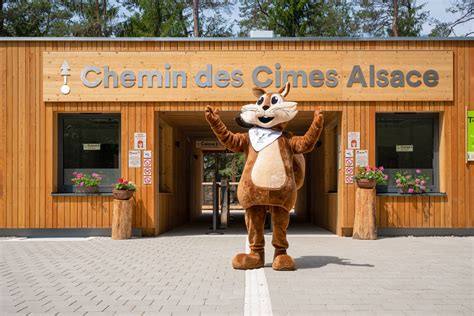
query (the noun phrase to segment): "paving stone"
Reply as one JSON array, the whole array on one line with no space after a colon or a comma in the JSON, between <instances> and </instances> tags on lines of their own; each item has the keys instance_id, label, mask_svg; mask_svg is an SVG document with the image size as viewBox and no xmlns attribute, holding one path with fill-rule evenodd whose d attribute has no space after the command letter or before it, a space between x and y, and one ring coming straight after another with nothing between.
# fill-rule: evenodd
<instances>
[{"instance_id":1,"label":"paving stone","mask_svg":"<svg viewBox=\"0 0 474 316\"><path fill-rule=\"evenodd\" d=\"M10 254L0 258L0 307L3 313L76 315L176 315L243 315L244 307L245 272L233 270L230 265L230 257L244 250L246 236L207 236L176 233L154 238L145 238L117 242L105 237L80 241L28 240L0 241L0 253ZM292 236L290 227L290 253L295 259L298 270L291 272L279 272L271 269L272 254L271 235L266 235L266 266L263 270L267 281L274 315L474 315L472 300L472 270L474 238L412 237L383 238L373 241L360 241L349 238L304 235Z\"/></svg>"}]
</instances>

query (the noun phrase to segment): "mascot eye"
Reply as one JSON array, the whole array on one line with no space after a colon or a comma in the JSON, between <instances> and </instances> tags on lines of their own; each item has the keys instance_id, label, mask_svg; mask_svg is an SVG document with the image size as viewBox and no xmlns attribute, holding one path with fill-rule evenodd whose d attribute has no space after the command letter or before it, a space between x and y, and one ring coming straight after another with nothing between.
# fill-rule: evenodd
<instances>
[{"instance_id":1,"label":"mascot eye","mask_svg":"<svg viewBox=\"0 0 474 316\"><path fill-rule=\"evenodd\" d=\"M277 95L273 95L271 99L271 104L273 105L277 104L281 102L281 97Z\"/></svg>"},{"instance_id":2,"label":"mascot eye","mask_svg":"<svg viewBox=\"0 0 474 316\"><path fill-rule=\"evenodd\" d=\"M260 105L262 104L264 100L264 96L262 96L256 101L258 102L255 104Z\"/></svg>"}]
</instances>

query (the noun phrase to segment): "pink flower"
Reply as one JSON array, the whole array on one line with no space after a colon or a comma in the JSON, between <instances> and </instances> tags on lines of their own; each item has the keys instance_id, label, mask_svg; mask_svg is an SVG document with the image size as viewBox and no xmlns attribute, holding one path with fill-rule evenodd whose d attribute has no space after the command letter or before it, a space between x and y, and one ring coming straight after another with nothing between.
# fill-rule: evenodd
<instances>
[{"instance_id":1,"label":"pink flower","mask_svg":"<svg viewBox=\"0 0 474 316\"><path fill-rule=\"evenodd\" d=\"M420 182L420 179L416 178L418 179L415 179L415 182L418 183Z\"/></svg>"},{"instance_id":2,"label":"pink flower","mask_svg":"<svg viewBox=\"0 0 474 316\"><path fill-rule=\"evenodd\" d=\"M85 185L84 184L82 181L80 184L81 187Z\"/></svg>"},{"instance_id":3,"label":"pink flower","mask_svg":"<svg viewBox=\"0 0 474 316\"><path fill-rule=\"evenodd\" d=\"M421 184L424 185L426 184L426 181L422 180L424 181L421 181Z\"/></svg>"},{"instance_id":4,"label":"pink flower","mask_svg":"<svg viewBox=\"0 0 474 316\"><path fill-rule=\"evenodd\" d=\"M77 172L75 171L71 174L76 175L77 175Z\"/></svg>"},{"instance_id":5,"label":"pink flower","mask_svg":"<svg viewBox=\"0 0 474 316\"><path fill-rule=\"evenodd\" d=\"M389 175L385 175L383 179L386 181L386 179L387 181L389 177L387 176Z\"/></svg>"},{"instance_id":6,"label":"pink flower","mask_svg":"<svg viewBox=\"0 0 474 316\"><path fill-rule=\"evenodd\" d=\"M400 179L396 179L396 183L399 184L400 184Z\"/></svg>"},{"instance_id":7,"label":"pink flower","mask_svg":"<svg viewBox=\"0 0 474 316\"><path fill-rule=\"evenodd\" d=\"M423 191L427 190L426 189L426 187L424 186L420 186L420 189Z\"/></svg>"},{"instance_id":8,"label":"pink flower","mask_svg":"<svg viewBox=\"0 0 474 316\"><path fill-rule=\"evenodd\" d=\"M414 193L414 189L410 188L409 190L408 188L408 193Z\"/></svg>"},{"instance_id":9,"label":"pink flower","mask_svg":"<svg viewBox=\"0 0 474 316\"><path fill-rule=\"evenodd\" d=\"M371 168L368 166L366 166L366 171L371 171Z\"/></svg>"},{"instance_id":10,"label":"pink flower","mask_svg":"<svg viewBox=\"0 0 474 316\"><path fill-rule=\"evenodd\" d=\"M96 177L99 175L96 173L92 173L91 175L92 177Z\"/></svg>"},{"instance_id":11,"label":"pink flower","mask_svg":"<svg viewBox=\"0 0 474 316\"><path fill-rule=\"evenodd\" d=\"M419 174L421 173L421 170L420 169L416 169L416 173Z\"/></svg>"},{"instance_id":12,"label":"pink flower","mask_svg":"<svg viewBox=\"0 0 474 316\"><path fill-rule=\"evenodd\" d=\"M410 179L411 177L411 175L406 175L405 177L406 179Z\"/></svg>"},{"instance_id":13,"label":"pink flower","mask_svg":"<svg viewBox=\"0 0 474 316\"><path fill-rule=\"evenodd\" d=\"M384 167L382 166L380 166L379 169L380 171L384 171Z\"/></svg>"}]
</instances>

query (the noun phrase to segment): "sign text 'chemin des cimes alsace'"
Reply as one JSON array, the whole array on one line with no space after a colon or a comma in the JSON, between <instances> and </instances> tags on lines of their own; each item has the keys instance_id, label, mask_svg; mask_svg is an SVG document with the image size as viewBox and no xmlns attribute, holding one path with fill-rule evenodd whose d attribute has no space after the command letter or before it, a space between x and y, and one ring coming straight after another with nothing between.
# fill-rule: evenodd
<instances>
[{"instance_id":1,"label":"sign text 'chemin des cimes alsace'","mask_svg":"<svg viewBox=\"0 0 474 316\"><path fill-rule=\"evenodd\" d=\"M168 52L43 52L43 85L44 101L181 101L246 101L255 99L250 89L256 85L273 91L288 81L292 84L291 100L299 101L453 101L453 51L202 51Z\"/></svg>"}]
</instances>

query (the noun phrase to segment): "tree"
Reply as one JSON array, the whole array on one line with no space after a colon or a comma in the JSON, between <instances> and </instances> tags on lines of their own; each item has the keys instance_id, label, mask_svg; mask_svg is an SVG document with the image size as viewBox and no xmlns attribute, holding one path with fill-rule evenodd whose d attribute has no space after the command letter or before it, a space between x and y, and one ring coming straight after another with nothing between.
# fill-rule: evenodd
<instances>
[{"instance_id":1,"label":"tree","mask_svg":"<svg viewBox=\"0 0 474 316\"><path fill-rule=\"evenodd\" d=\"M427 20L429 15L428 11L423 11L424 4L417 5L416 0L365 0L360 3L360 7L356 15L360 21L362 34L380 37L387 36L398 36L402 37L411 36L420 36L423 25Z\"/></svg>"},{"instance_id":2,"label":"tree","mask_svg":"<svg viewBox=\"0 0 474 316\"><path fill-rule=\"evenodd\" d=\"M2 8L1 19L0 36L28 36L33 37L56 36L65 36L70 35L70 30L72 13L68 11L63 1L51 0L1 0Z\"/></svg>"},{"instance_id":3,"label":"tree","mask_svg":"<svg viewBox=\"0 0 474 316\"><path fill-rule=\"evenodd\" d=\"M457 36L469 36L474 34L473 30L466 33L457 35L456 31L456 27L464 24L470 22L474 20L474 1L470 0L454 0L450 8L446 9L446 12L453 14L458 17L452 21L448 22L442 22L436 19L432 20L435 25L429 36L447 37L452 35Z\"/></svg>"},{"instance_id":4,"label":"tree","mask_svg":"<svg viewBox=\"0 0 474 316\"><path fill-rule=\"evenodd\" d=\"M158 37L163 36L176 37L174 36L186 37L191 36L198 37L202 35L207 36L228 36L231 32L232 25L227 20L223 18L223 13L228 12L230 4L228 0L222 1L173 0L122 0L121 2L132 14L122 23L121 27L120 36L154 36Z\"/></svg>"},{"instance_id":5,"label":"tree","mask_svg":"<svg viewBox=\"0 0 474 316\"><path fill-rule=\"evenodd\" d=\"M70 29L72 35L80 37L84 36L103 37L115 35L118 22L118 16L119 10L118 6L115 6L106 0L65 0L62 1L73 14L73 22Z\"/></svg>"},{"instance_id":6,"label":"tree","mask_svg":"<svg viewBox=\"0 0 474 316\"><path fill-rule=\"evenodd\" d=\"M251 30L262 29L274 31L277 35L290 37L299 36L354 36L357 32L357 22L354 18L353 11L353 6L350 2L342 0L338 1L293 0L288 1L280 0L273 1L267 0L243 0L241 4L240 13L241 19L239 23L241 28L241 35L247 36Z\"/></svg>"},{"instance_id":7,"label":"tree","mask_svg":"<svg viewBox=\"0 0 474 316\"><path fill-rule=\"evenodd\" d=\"M133 13L121 24L121 29L118 36L162 37L167 36L171 37L176 36L188 36L189 17L185 10L186 6L184 1L174 0L164 0L160 1L154 0L122 0L121 2L128 11Z\"/></svg>"}]
</instances>

